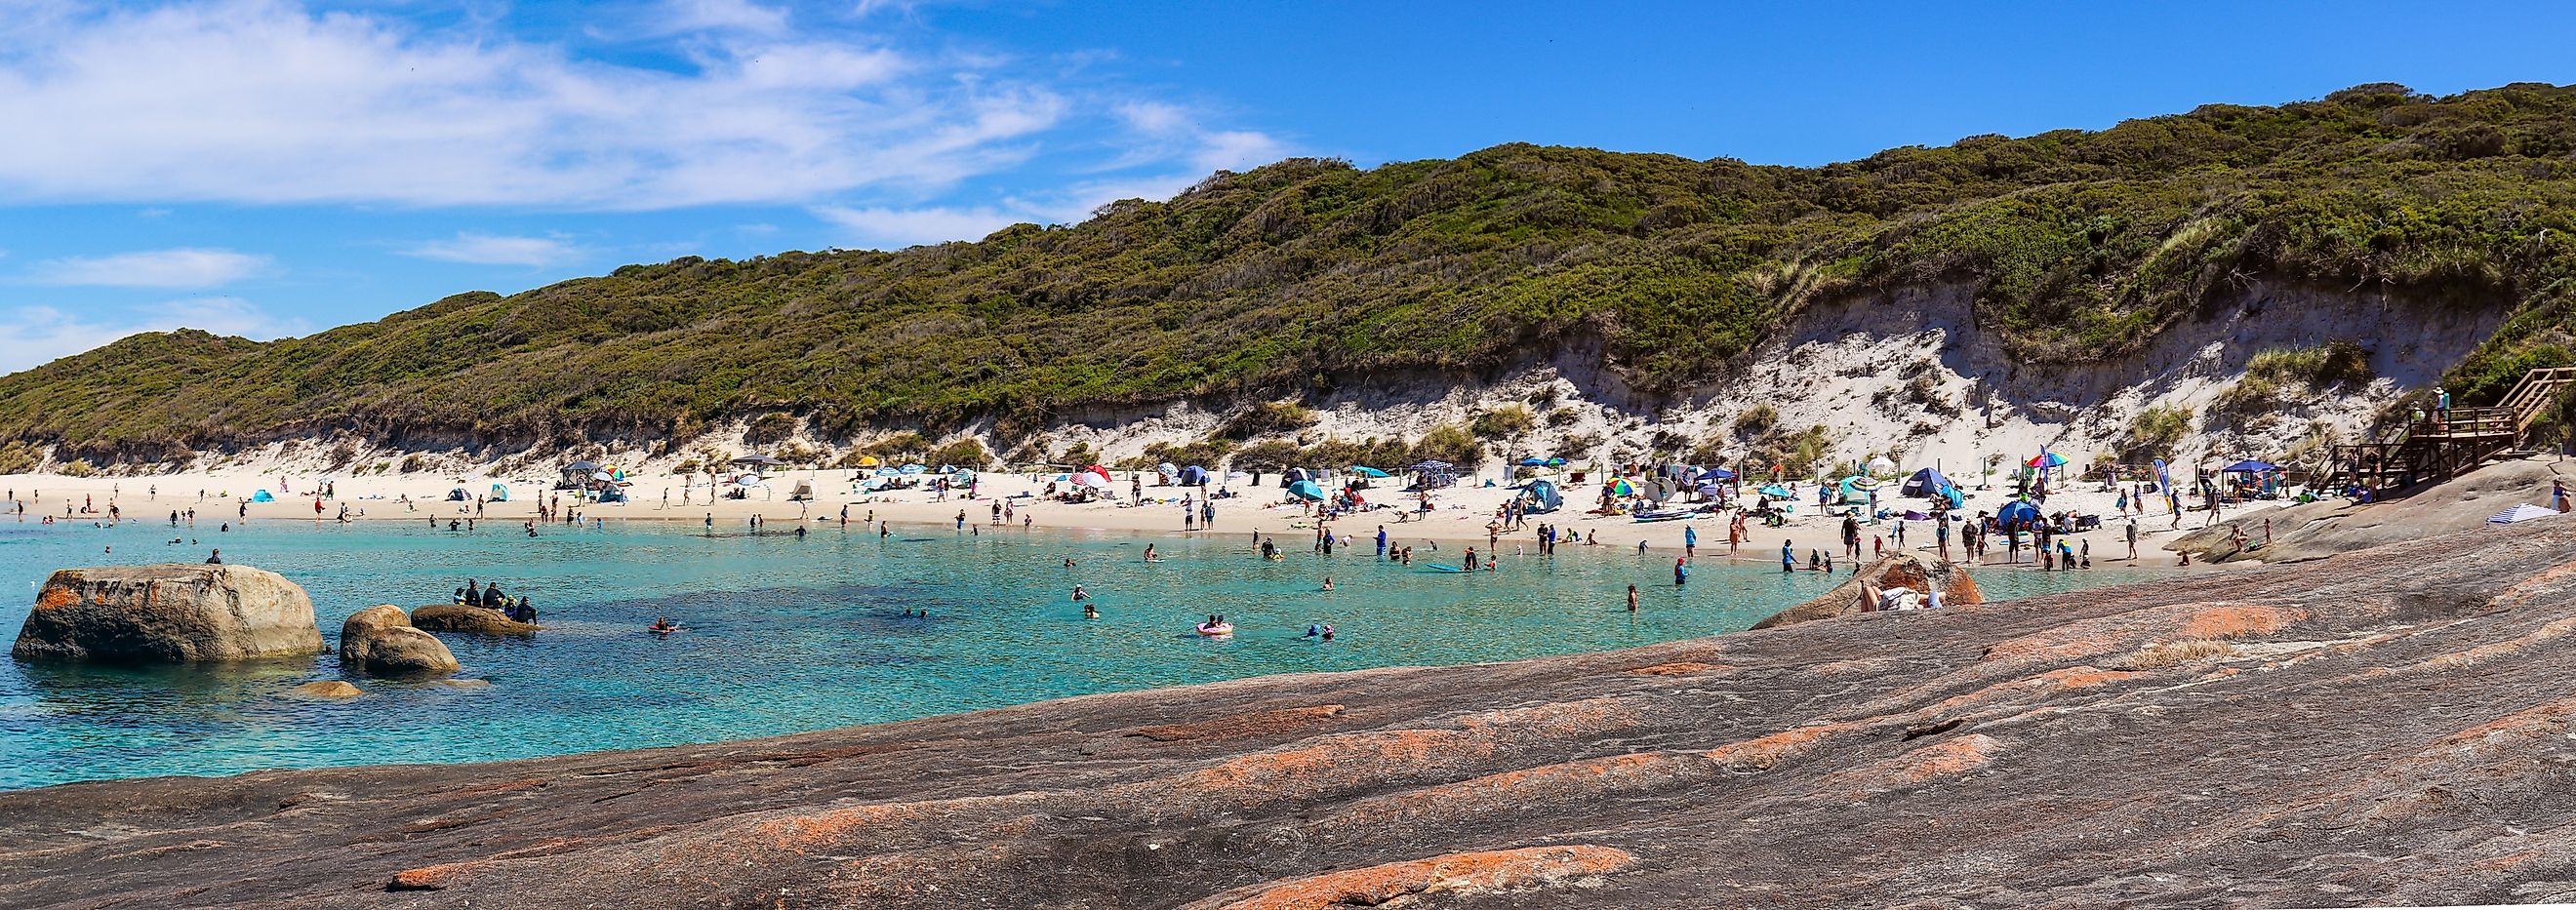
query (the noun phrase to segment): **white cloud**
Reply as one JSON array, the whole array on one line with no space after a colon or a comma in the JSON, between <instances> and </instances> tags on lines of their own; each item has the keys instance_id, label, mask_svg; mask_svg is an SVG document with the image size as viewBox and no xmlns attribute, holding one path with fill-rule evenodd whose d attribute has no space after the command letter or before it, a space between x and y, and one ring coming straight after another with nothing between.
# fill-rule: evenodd
<instances>
[{"instance_id":1,"label":"white cloud","mask_svg":"<svg viewBox=\"0 0 2576 910\"><path fill-rule=\"evenodd\" d=\"M786 30L788 15L787 10L762 6L745 0L670 0L665 4L662 27L671 31L733 30L766 35L778 34Z\"/></svg>"},{"instance_id":2,"label":"white cloud","mask_svg":"<svg viewBox=\"0 0 2576 910\"><path fill-rule=\"evenodd\" d=\"M110 319L82 318L52 307L32 306L0 311L0 321L11 325L11 332L0 332L0 375L92 349L119 338L146 331L165 331L183 327L203 329L221 335L236 335L262 340L304 333L310 329L300 320L282 320L241 299L228 296L178 300L147 307L134 313Z\"/></svg>"},{"instance_id":3,"label":"white cloud","mask_svg":"<svg viewBox=\"0 0 2576 910\"><path fill-rule=\"evenodd\" d=\"M0 123L45 124L0 142L0 202L212 201L264 204L346 202L431 206L498 204L645 210L722 203L805 203L856 190L934 188L1023 161L1036 134L1061 125L1070 110L1065 93L957 55L912 55L857 37L788 30L785 13L745 2L681 2L691 29L669 49L691 65L678 71L590 59L565 45L494 36L481 30L435 31L369 13L311 11L286 0L223 0L153 7L50 6L0 31Z\"/></svg>"},{"instance_id":4,"label":"white cloud","mask_svg":"<svg viewBox=\"0 0 2576 910\"><path fill-rule=\"evenodd\" d=\"M465 230L450 240L428 241L396 249L400 255L458 263L541 267L569 260L580 254L580 249L560 236L541 237L496 235Z\"/></svg>"},{"instance_id":5,"label":"white cloud","mask_svg":"<svg viewBox=\"0 0 2576 910\"><path fill-rule=\"evenodd\" d=\"M269 257L219 249L183 248L88 257L65 257L36 263L30 276L35 283L59 285L156 288L198 288L218 286L269 272L274 262Z\"/></svg>"},{"instance_id":6,"label":"white cloud","mask_svg":"<svg viewBox=\"0 0 2576 910\"><path fill-rule=\"evenodd\" d=\"M903 209L880 207L859 208L826 206L814 209L816 215L844 229L863 246L889 249L954 240L977 240L1013 223L1044 220L1025 209L988 207L930 207Z\"/></svg>"}]
</instances>

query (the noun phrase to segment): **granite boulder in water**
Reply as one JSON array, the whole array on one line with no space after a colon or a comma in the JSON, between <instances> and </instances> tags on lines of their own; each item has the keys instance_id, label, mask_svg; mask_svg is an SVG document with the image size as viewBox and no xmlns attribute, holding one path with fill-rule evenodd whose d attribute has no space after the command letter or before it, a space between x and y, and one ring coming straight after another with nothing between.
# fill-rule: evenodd
<instances>
[{"instance_id":1,"label":"granite boulder in water","mask_svg":"<svg viewBox=\"0 0 2576 910\"><path fill-rule=\"evenodd\" d=\"M409 623L414 628L432 631L494 635L532 635L541 629L539 625L511 620L498 609L450 603L421 606L412 611Z\"/></svg>"},{"instance_id":2,"label":"granite boulder in water","mask_svg":"<svg viewBox=\"0 0 2576 910\"><path fill-rule=\"evenodd\" d=\"M309 596L301 587L275 573L239 565L162 564L58 570L44 584L13 648L14 657L27 660L186 662L300 656L320 652L324 646Z\"/></svg>"},{"instance_id":3,"label":"granite boulder in water","mask_svg":"<svg viewBox=\"0 0 2576 910\"><path fill-rule=\"evenodd\" d=\"M461 668L452 653L437 637L411 626L411 620L400 607L388 604L362 609L345 620L338 645L342 671L381 677L403 678L439 676L455 672Z\"/></svg>"}]
</instances>

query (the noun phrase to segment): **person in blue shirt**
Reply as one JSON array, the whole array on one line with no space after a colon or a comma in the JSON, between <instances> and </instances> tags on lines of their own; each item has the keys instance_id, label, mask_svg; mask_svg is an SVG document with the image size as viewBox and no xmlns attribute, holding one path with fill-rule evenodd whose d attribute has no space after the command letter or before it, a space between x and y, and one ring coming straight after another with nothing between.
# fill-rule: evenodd
<instances>
[{"instance_id":1,"label":"person in blue shirt","mask_svg":"<svg viewBox=\"0 0 2576 910\"><path fill-rule=\"evenodd\" d=\"M1685 556L1695 556L1695 549L1697 536L1695 528L1685 527Z\"/></svg>"},{"instance_id":2,"label":"person in blue shirt","mask_svg":"<svg viewBox=\"0 0 2576 910\"><path fill-rule=\"evenodd\" d=\"M1687 557L1677 558L1673 571L1675 584L1677 587L1686 585L1689 573L1689 568L1687 564Z\"/></svg>"},{"instance_id":3,"label":"person in blue shirt","mask_svg":"<svg viewBox=\"0 0 2576 910\"><path fill-rule=\"evenodd\" d=\"M1383 560L1386 556L1388 545L1388 535L1383 525L1378 525L1375 537L1376 551L1377 558Z\"/></svg>"},{"instance_id":4,"label":"person in blue shirt","mask_svg":"<svg viewBox=\"0 0 2576 910\"><path fill-rule=\"evenodd\" d=\"M1794 572L1797 568L1793 542L1788 540L1784 540L1781 555L1783 572Z\"/></svg>"}]
</instances>

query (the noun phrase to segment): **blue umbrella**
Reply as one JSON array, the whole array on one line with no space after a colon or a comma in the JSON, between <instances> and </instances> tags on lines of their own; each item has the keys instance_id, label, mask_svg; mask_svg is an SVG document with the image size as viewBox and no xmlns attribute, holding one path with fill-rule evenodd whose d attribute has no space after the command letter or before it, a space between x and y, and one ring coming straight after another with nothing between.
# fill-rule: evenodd
<instances>
[{"instance_id":1,"label":"blue umbrella","mask_svg":"<svg viewBox=\"0 0 2576 910\"><path fill-rule=\"evenodd\" d=\"M2222 473L2260 473L2278 470L2277 466L2269 463L2256 460L2245 460L2222 469Z\"/></svg>"},{"instance_id":2,"label":"blue umbrella","mask_svg":"<svg viewBox=\"0 0 2576 910\"><path fill-rule=\"evenodd\" d=\"M1372 467L1361 465L1354 465L1347 469L1352 473L1367 477L1382 478L1390 476L1388 472Z\"/></svg>"},{"instance_id":3,"label":"blue umbrella","mask_svg":"<svg viewBox=\"0 0 2576 910\"><path fill-rule=\"evenodd\" d=\"M1723 468L1711 468L1697 475L1694 479L1703 482L1730 480L1737 478L1737 473Z\"/></svg>"},{"instance_id":4,"label":"blue umbrella","mask_svg":"<svg viewBox=\"0 0 2576 910\"><path fill-rule=\"evenodd\" d=\"M1290 495L1311 501L1321 501L1325 497L1319 485L1312 481L1295 481L1288 486L1288 491Z\"/></svg>"},{"instance_id":5,"label":"blue umbrella","mask_svg":"<svg viewBox=\"0 0 2576 910\"><path fill-rule=\"evenodd\" d=\"M1790 490L1776 484L1761 487L1759 491L1763 495L1777 497L1786 497L1794 495Z\"/></svg>"},{"instance_id":6,"label":"blue umbrella","mask_svg":"<svg viewBox=\"0 0 2576 910\"><path fill-rule=\"evenodd\" d=\"M1529 457L1521 460L1519 464L1525 467L1543 467L1548 465L1547 460L1535 457Z\"/></svg>"}]
</instances>

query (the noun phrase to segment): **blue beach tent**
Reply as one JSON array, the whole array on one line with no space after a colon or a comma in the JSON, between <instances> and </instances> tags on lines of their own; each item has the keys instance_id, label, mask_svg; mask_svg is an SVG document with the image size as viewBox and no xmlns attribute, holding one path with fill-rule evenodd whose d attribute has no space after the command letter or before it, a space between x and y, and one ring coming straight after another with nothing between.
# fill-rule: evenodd
<instances>
[{"instance_id":1,"label":"blue beach tent","mask_svg":"<svg viewBox=\"0 0 2576 910\"><path fill-rule=\"evenodd\" d=\"M275 497L267 490L263 488L255 491L255 492L249 501L262 503L275 501Z\"/></svg>"},{"instance_id":2,"label":"blue beach tent","mask_svg":"<svg viewBox=\"0 0 2576 910\"><path fill-rule=\"evenodd\" d=\"M1209 474L1203 466L1192 465L1181 469L1177 473L1178 483L1187 486L1197 486L1207 484L1210 480Z\"/></svg>"},{"instance_id":3,"label":"blue beach tent","mask_svg":"<svg viewBox=\"0 0 2576 910\"><path fill-rule=\"evenodd\" d=\"M1324 497L1323 491L1318 484L1310 480L1298 480L1288 485L1288 491L1291 496L1310 501L1321 501Z\"/></svg>"},{"instance_id":4,"label":"blue beach tent","mask_svg":"<svg viewBox=\"0 0 2576 910\"><path fill-rule=\"evenodd\" d=\"M2023 520L2036 521L2041 518L2038 509L2027 501L2017 500L2006 504L1999 509L1996 517L1998 521L2009 523Z\"/></svg>"},{"instance_id":5,"label":"blue beach tent","mask_svg":"<svg viewBox=\"0 0 2576 910\"><path fill-rule=\"evenodd\" d=\"M1527 503L1527 511L1534 513L1543 513L1555 511L1562 505L1562 497L1555 483L1547 480L1531 481L1524 489L1520 497Z\"/></svg>"}]
</instances>

